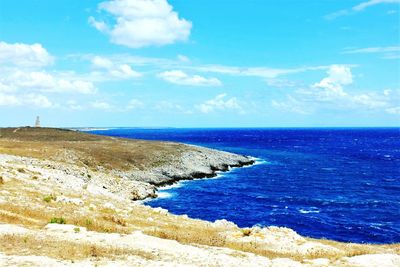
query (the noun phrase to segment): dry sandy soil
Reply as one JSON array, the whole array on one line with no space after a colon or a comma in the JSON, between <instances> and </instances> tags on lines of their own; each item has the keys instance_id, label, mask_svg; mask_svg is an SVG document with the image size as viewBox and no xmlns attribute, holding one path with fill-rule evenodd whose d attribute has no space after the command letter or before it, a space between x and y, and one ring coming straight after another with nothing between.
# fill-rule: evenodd
<instances>
[{"instance_id":1,"label":"dry sandy soil","mask_svg":"<svg viewBox=\"0 0 400 267\"><path fill-rule=\"evenodd\" d=\"M228 165L240 165L250 161L242 156L174 143L139 141L103 137L70 131L53 129L12 128L0 130L0 266L206 266L400 266L400 244L375 245L344 243L302 237L290 229L274 227L244 229L224 220L213 223L170 214L167 210L150 208L133 199L156 195L156 186L165 179L171 181L199 176L210 176L217 169L226 169Z\"/></svg>"}]
</instances>

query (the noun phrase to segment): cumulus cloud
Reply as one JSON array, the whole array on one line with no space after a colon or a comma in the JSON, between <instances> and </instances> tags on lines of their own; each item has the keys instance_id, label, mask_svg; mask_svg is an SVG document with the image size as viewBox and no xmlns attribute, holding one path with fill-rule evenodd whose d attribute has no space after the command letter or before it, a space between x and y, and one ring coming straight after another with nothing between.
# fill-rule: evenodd
<instances>
[{"instance_id":1,"label":"cumulus cloud","mask_svg":"<svg viewBox=\"0 0 400 267\"><path fill-rule=\"evenodd\" d=\"M23 103L28 105L32 105L43 108L48 108L53 107L53 103L45 96L43 95L33 94L29 94L23 97Z\"/></svg>"},{"instance_id":2,"label":"cumulus cloud","mask_svg":"<svg viewBox=\"0 0 400 267\"><path fill-rule=\"evenodd\" d=\"M12 44L4 42L0 42L0 65L11 65L25 67L39 67L48 65L53 62L53 58L41 44L30 44L16 43Z\"/></svg>"},{"instance_id":3,"label":"cumulus cloud","mask_svg":"<svg viewBox=\"0 0 400 267\"><path fill-rule=\"evenodd\" d=\"M105 32L105 33L109 31L109 29L106 23L102 21L97 21L94 17L90 16L92 17L89 17L88 21L90 25L97 29L98 31Z\"/></svg>"},{"instance_id":4,"label":"cumulus cloud","mask_svg":"<svg viewBox=\"0 0 400 267\"><path fill-rule=\"evenodd\" d=\"M0 78L0 84L9 88L11 88L15 91L23 89L30 89L30 91L37 91L57 93L64 92L73 93L90 94L94 93L96 89L93 83L88 81L76 79L71 79L62 77L49 73L45 71L34 71L26 70L12 69L3 71L8 74Z\"/></svg>"},{"instance_id":5,"label":"cumulus cloud","mask_svg":"<svg viewBox=\"0 0 400 267\"><path fill-rule=\"evenodd\" d=\"M0 93L0 106L22 106L29 107L50 108L55 106L46 96L38 94L36 94L16 95L6 94Z\"/></svg>"},{"instance_id":6,"label":"cumulus cloud","mask_svg":"<svg viewBox=\"0 0 400 267\"><path fill-rule=\"evenodd\" d=\"M158 74L158 77L170 83L181 85L192 86L220 86L223 84L222 83L219 79L215 78L208 78L198 75L189 75L186 73L180 70L172 70L170 71L166 71Z\"/></svg>"},{"instance_id":7,"label":"cumulus cloud","mask_svg":"<svg viewBox=\"0 0 400 267\"><path fill-rule=\"evenodd\" d=\"M0 106L13 106L20 105L21 103L17 96L8 94L5 94L0 92Z\"/></svg>"},{"instance_id":8,"label":"cumulus cloud","mask_svg":"<svg viewBox=\"0 0 400 267\"><path fill-rule=\"evenodd\" d=\"M215 111L234 110L241 112L243 112L243 110L236 97L227 98L227 94L223 93L218 95L212 99L208 100L201 104L196 106L196 107L200 112L205 113L210 113Z\"/></svg>"},{"instance_id":9,"label":"cumulus cloud","mask_svg":"<svg viewBox=\"0 0 400 267\"><path fill-rule=\"evenodd\" d=\"M115 64L109 59L103 57L97 56L95 56L92 60L92 64L94 68L106 70L108 74L109 75L114 78L119 79L124 79L137 78L142 76L142 74L134 70L127 64Z\"/></svg>"},{"instance_id":10,"label":"cumulus cloud","mask_svg":"<svg viewBox=\"0 0 400 267\"><path fill-rule=\"evenodd\" d=\"M77 76L72 72L49 72L43 68L53 63L53 58L41 44L27 44L19 43L11 44L0 41L0 106L16 106L46 108L60 107L50 100L47 93L66 93L91 94L97 92L93 83Z\"/></svg>"},{"instance_id":11,"label":"cumulus cloud","mask_svg":"<svg viewBox=\"0 0 400 267\"><path fill-rule=\"evenodd\" d=\"M394 104L400 100L400 93L396 90L391 90L387 89L380 92L372 91L374 92L353 93L345 89L346 85L353 84L353 76L350 67L342 65L332 65L327 72L327 76L320 81L312 85L308 88L298 90L292 95L288 95L287 99L279 101L274 99L271 103L272 107L283 111L304 114L308 114L312 113L316 110L322 109L341 110L353 110L369 112L385 112L395 114L396 110Z\"/></svg>"},{"instance_id":12,"label":"cumulus cloud","mask_svg":"<svg viewBox=\"0 0 400 267\"><path fill-rule=\"evenodd\" d=\"M25 44L21 43L9 44L4 42L0 42L0 71L2 75L0 77L0 106L17 106L47 108L57 107L58 105L53 103L44 93L69 93L90 94L96 92L96 88L92 82L77 78L71 72L65 73L49 72L43 69L53 62L53 58L41 44Z\"/></svg>"},{"instance_id":13,"label":"cumulus cloud","mask_svg":"<svg viewBox=\"0 0 400 267\"><path fill-rule=\"evenodd\" d=\"M319 82L314 84L312 87L322 89L319 93L320 97L328 98L337 97L342 97L348 94L343 90L343 86L351 84L353 81L353 79L350 67L342 65L332 65L327 72L328 76L324 78Z\"/></svg>"},{"instance_id":14,"label":"cumulus cloud","mask_svg":"<svg viewBox=\"0 0 400 267\"><path fill-rule=\"evenodd\" d=\"M99 9L115 17L115 24L109 25L103 21L97 20L93 17L89 17L89 23L98 30L110 36L112 42L116 44L123 45L132 48L139 48L153 45L158 46L172 44L178 41L186 41L189 37L192 26L191 22L181 18L180 19L178 14L168 2L167 0L114 0L103 2L99 4Z\"/></svg>"}]
</instances>

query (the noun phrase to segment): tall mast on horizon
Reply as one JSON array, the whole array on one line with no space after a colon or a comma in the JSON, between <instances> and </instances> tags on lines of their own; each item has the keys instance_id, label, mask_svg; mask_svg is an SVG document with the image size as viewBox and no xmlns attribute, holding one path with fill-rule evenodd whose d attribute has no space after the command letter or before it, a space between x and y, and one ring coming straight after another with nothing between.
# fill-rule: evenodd
<instances>
[{"instance_id":1,"label":"tall mast on horizon","mask_svg":"<svg viewBox=\"0 0 400 267\"><path fill-rule=\"evenodd\" d=\"M35 123L35 127L41 127L40 124L40 117L38 116L37 115Z\"/></svg>"}]
</instances>

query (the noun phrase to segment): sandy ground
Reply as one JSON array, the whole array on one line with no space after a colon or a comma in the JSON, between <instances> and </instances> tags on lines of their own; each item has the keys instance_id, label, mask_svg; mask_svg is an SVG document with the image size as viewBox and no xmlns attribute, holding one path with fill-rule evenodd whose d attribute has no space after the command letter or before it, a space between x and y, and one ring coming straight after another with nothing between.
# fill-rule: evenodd
<instances>
[{"instance_id":1,"label":"sandy ground","mask_svg":"<svg viewBox=\"0 0 400 267\"><path fill-rule=\"evenodd\" d=\"M174 266L400 266L399 244L383 246L350 244L305 238L289 229L276 227L241 229L232 223L223 220L212 223L191 219L186 216L175 216L162 209L153 209L114 194L94 183L88 185L78 176L67 174L61 169L54 169L49 162L30 158L0 154L0 266ZM64 222L48 223L55 218L64 218Z\"/></svg>"}]
</instances>

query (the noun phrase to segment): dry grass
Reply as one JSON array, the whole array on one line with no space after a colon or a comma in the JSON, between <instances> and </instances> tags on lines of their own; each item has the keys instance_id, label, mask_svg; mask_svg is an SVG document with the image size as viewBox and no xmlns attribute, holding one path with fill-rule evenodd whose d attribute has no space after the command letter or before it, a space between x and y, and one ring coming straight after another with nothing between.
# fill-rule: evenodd
<instances>
[{"instance_id":1,"label":"dry grass","mask_svg":"<svg viewBox=\"0 0 400 267\"><path fill-rule=\"evenodd\" d=\"M85 227L90 231L109 233L115 233L128 234L135 230L141 230L146 234L166 239L176 240L181 243L199 246L203 245L230 248L242 252L249 252L270 258L289 258L299 261L306 259L327 258L333 261L345 256L351 256L390 251L394 253L399 253L400 245L369 245L349 244L325 240L311 240L340 249L339 252L311 251L307 254L284 253L278 252L264 245L255 238L250 242L243 242L240 238L234 239L228 238L223 234L227 229L213 227L206 222L173 215L160 213L141 205L131 206L130 210L125 209L130 204L113 202L116 207L127 212L125 214L109 208L100 208L102 204L111 200L99 196L93 197L86 195L85 206L68 205L52 201L48 202L43 201L43 196L42 192L20 181L13 180L3 185L17 200L21 191L26 192L26 203L15 201L0 205L0 223L7 223L21 225L33 229L42 229L53 217L64 218L70 224ZM238 229L237 234L252 237L250 229ZM2 238L0 242L0 247L6 246L10 240ZM82 257L90 255L88 248L83 248ZM59 194L58 189L53 187L54 194ZM98 208L89 208L90 204L95 204ZM69 197L83 197L76 195L65 195ZM42 251L43 255L49 255L47 251ZM51 253L58 254L58 248ZM112 252L117 256L117 252ZM104 254L109 252L100 252Z\"/></svg>"},{"instance_id":2,"label":"dry grass","mask_svg":"<svg viewBox=\"0 0 400 267\"><path fill-rule=\"evenodd\" d=\"M102 246L98 244L76 242L61 240L51 240L34 236L6 235L0 236L1 251L6 254L13 255L29 255L44 256L64 260L80 260L90 258L106 257L114 260L129 255L134 255L149 260L155 259L155 255L141 251L129 249L123 249L114 247Z\"/></svg>"},{"instance_id":3,"label":"dry grass","mask_svg":"<svg viewBox=\"0 0 400 267\"><path fill-rule=\"evenodd\" d=\"M131 169L143 170L165 164L171 163L174 157L186 149L184 145L173 143L137 140L107 137L67 130L47 128L0 128L0 153L14 155L59 161L69 160L79 166L85 166L95 170L100 166L106 169L126 170ZM25 171L21 168L21 172Z\"/></svg>"}]
</instances>

